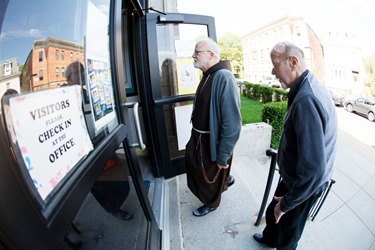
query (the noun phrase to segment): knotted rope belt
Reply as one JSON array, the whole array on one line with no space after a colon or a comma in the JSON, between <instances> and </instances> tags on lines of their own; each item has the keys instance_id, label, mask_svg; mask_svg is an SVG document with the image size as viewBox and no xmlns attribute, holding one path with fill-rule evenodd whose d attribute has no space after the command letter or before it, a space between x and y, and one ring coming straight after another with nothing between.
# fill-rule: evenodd
<instances>
[{"instance_id":1,"label":"knotted rope belt","mask_svg":"<svg viewBox=\"0 0 375 250\"><path fill-rule=\"evenodd\" d=\"M209 180L203 162L203 158L202 147L201 138L202 134L207 134L211 133L209 131L205 131L199 130L193 127L193 130L200 134L199 135L198 142L197 141L195 152L197 152L199 147L200 159L200 163L202 171L202 174L206 183L211 184L215 183L219 174L220 174L221 168L218 168L218 169L215 175L212 180Z\"/></svg>"}]
</instances>

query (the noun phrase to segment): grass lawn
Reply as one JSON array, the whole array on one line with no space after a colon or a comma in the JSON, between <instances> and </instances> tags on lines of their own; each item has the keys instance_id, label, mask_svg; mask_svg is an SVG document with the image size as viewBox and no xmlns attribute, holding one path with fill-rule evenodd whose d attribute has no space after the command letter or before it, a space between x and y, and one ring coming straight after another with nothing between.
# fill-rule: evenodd
<instances>
[{"instance_id":1,"label":"grass lawn","mask_svg":"<svg viewBox=\"0 0 375 250\"><path fill-rule=\"evenodd\" d=\"M241 108L242 124L245 124L262 122L262 114L263 104L259 102L250 99L246 97L241 94Z\"/></svg>"}]
</instances>

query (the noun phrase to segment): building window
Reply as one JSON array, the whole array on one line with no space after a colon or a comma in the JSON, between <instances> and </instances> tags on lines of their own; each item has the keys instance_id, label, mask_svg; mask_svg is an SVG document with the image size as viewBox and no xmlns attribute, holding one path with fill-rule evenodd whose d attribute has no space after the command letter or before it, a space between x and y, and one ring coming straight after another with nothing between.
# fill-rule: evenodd
<instances>
[{"instance_id":1,"label":"building window","mask_svg":"<svg viewBox=\"0 0 375 250\"><path fill-rule=\"evenodd\" d=\"M80 53L78 51L77 56L77 60L81 59L80 58Z\"/></svg>"},{"instance_id":2,"label":"building window","mask_svg":"<svg viewBox=\"0 0 375 250\"><path fill-rule=\"evenodd\" d=\"M62 67L61 70L62 77L65 77L65 67Z\"/></svg>"},{"instance_id":3,"label":"building window","mask_svg":"<svg viewBox=\"0 0 375 250\"><path fill-rule=\"evenodd\" d=\"M56 77L59 77L59 67L56 67Z\"/></svg>"},{"instance_id":4,"label":"building window","mask_svg":"<svg viewBox=\"0 0 375 250\"><path fill-rule=\"evenodd\" d=\"M43 51L40 51L39 54L39 62L42 62L43 60Z\"/></svg>"},{"instance_id":5,"label":"building window","mask_svg":"<svg viewBox=\"0 0 375 250\"><path fill-rule=\"evenodd\" d=\"M56 49L56 60L59 60L59 51L60 50Z\"/></svg>"},{"instance_id":6,"label":"building window","mask_svg":"<svg viewBox=\"0 0 375 250\"><path fill-rule=\"evenodd\" d=\"M298 26L295 27L296 31L296 34L297 36L301 36L300 27Z\"/></svg>"},{"instance_id":7,"label":"building window","mask_svg":"<svg viewBox=\"0 0 375 250\"><path fill-rule=\"evenodd\" d=\"M43 69L39 70L39 80L43 80L44 76L43 70L41 70Z\"/></svg>"},{"instance_id":8,"label":"building window","mask_svg":"<svg viewBox=\"0 0 375 250\"><path fill-rule=\"evenodd\" d=\"M63 49L61 52L61 60L65 60L65 54Z\"/></svg>"},{"instance_id":9,"label":"building window","mask_svg":"<svg viewBox=\"0 0 375 250\"><path fill-rule=\"evenodd\" d=\"M73 52L70 52L70 60L72 63L73 59Z\"/></svg>"},{"instance_id":10,"label":"building window","mask_svg":"<svg viewBox=\"0 0 375 250\"><path fill-rule=\"evenodd\" d=\"M12 65L11 63L6 63L8 64L4 64L4 76L6 76L11 75L11 71Z\"/></svg>"},{"instance_id":11,"label":"building window","mask_svg":"<svg viewBox=\"0 0 375 250\"><path fill-rule=\"evenodd\" d=\"M257 59L257 51L253 50L255 51L252 51L252 59L255 60Z\"/></svg>"},{"instance_id":12,"label":"building window","mask_svg":"<svg viewBox=\"0 0 375 250\"><path fill-rule=\"evenodd\" d=\"M354 82L358 82L359 78L359 72L357 71L352 71L353 80Z\"/></svg>"}]
</instances>

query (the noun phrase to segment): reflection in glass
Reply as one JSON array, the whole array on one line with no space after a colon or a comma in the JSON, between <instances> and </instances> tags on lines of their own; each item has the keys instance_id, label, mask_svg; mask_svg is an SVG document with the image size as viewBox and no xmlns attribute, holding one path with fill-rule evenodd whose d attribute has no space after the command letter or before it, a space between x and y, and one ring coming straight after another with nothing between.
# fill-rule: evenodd
<instances>
[{"instance_id":1,"label":"reflection in glass","mask_svg":"<svg viewBox=\"0 0 375 250\"><path fill-rule=\"evenodd\" d=\"M28 1L18 0L10 0L5 2L5 12L2 21L0 47L0 71L6 70L6 74L0 73L0 96L9 88L16 89L20 94L60 87L71 84L79 84L82 88L83 105L91 138L97 137L104 131L109 132L118 125L116 113L114 109L114 99L109 52L109 39L108 35L109 17L109 0L75 1L76 0L54 1L43 0L33 1L32 5Z\"/></svg>"},{"instance_id":2,"label":"reflection in glass","mask_svg":"<svg viewBox=\"0 0 375 250\"><path fill-rule=\"evenodd\" d=\"M69 92L69 89L76 89L75 95L71 100L80 100L79 96L82 95L82 101L74 107L83 108L87 129L94 147L106 146L104 141L119 124L116 112L120 109L115 106L113 75L111 75L110 42L108 28L110 26L109 19L110 0L35 0L31 1L21 0L0 0L0 97L8 90L13 89L20 94L20 98L45 95L32 104L43 102L43 106L48 106L56 96L62 98L61 92ZM145 249L148 222L141 206L125 159L120 154L115 165L103 172L77 214L75 221L82 233L76 237L84 243L81 249ZM74 162L66 175L53 172L47 178L60 177L55 190L49 189L43 193L43 198L51 196L46 202L54 201L54 192L66 195L59 190L71 189L71 183L81 181L81 173L94 166L81 167L85 164ZM115 186L121 188L112 193L117 202L116 206L120 206L134 216L131 220L125 221L113 216L99 198L93 196L99 185L111 188ZM55 121L47 111L39 128L45 127L45 131L54 131ZM54 168L52 164L38 165L42 177L47 176L44 171L48 168ZM60 140L47 144L48 150L55 150ZM18 164L26 174L31 175L28 169ZM145 181L146 190L149 191L150 183ZM30 135L26 130L24 138L29 139ZM7 113L20 113L18 109ZM80 151L76 157L83 159ZM20 104L21 108L28 109L26 105ZM14 131L13 127L8 126L8 131ZM35 184L31 181L29 185L30 189ZM11 140L15 144L21 141ZM79 118L84 119L80 112ZM42 211L49 215L49 211ZM99 152L102 148L93 152Z\"/></svg>"},{"instance_id":3,"label":"reflection in glass","mask_svg":"<svg viewBox=\"0 0 375 250\"><path fill-rule=\"evenodd\" d=\"M179 95L194 94L201 78L201 71L195 68L194 69L192 55L194 51L195 45L198 41L207 37L207 25L179 24L164 24L157 27L158 51L160 70L161 91L162 97L179 96ZM164 111L164 115L167 133L170 158L182 157L185 151L180 149L179 144L185 144L177 137L176 122L177 124L174 107L191 104L186 102L179 102L172 104L167 104L163 106ZM190 130L184 133L190 133Z\"/></svg>"},{"instance_id":4,"label":"reflection in glass","mask_svg":"<svg viewBox=\"0 0 375 250\"><path fill-rule=\"evenodd\" d=\"M83 230L80 235L71 235L71 238L78 238L82 243L81 250L104 249L145 249L147 230L147 222L145 219L141 205L138 199L126 160L122 154L118 154L115 159L115 164L104 170L93 187L91 193L87 196L83 205L75 218L74 223ZM119 217L112 215L119 209L127 213L127 217ZM149 190L150 185L149 181L143 181L147 192Z\"/></svg>"}]
</instances>

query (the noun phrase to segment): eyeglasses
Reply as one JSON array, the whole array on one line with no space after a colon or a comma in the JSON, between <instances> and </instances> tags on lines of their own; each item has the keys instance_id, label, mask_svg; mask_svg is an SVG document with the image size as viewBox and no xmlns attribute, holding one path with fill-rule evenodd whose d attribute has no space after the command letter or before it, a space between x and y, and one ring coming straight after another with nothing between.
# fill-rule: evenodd
<instances>
[{"instance_id":1,"label":"eyeglasses","mask_svg":"<svg viewBox=\"0 0 375 250\"><path fill-rule=\"evenodd\" d=\"M196 55L200 55L198 54L206 52L212 52L208 50L202 51L194 50L194 54Z\"/></svg>"},{"instance_id":2,"label":"eyeglasses","mask_svg":"<svg viewBox=\"0 0 375 250\"><path fill-rule=\"evenodd\" d=\"M273 68L275 71L278 67L279 69L280 64L285 61L289 59L290 57L290 56L281 61L274 64L273 63Z\"/></svg>"}]
</instances>

